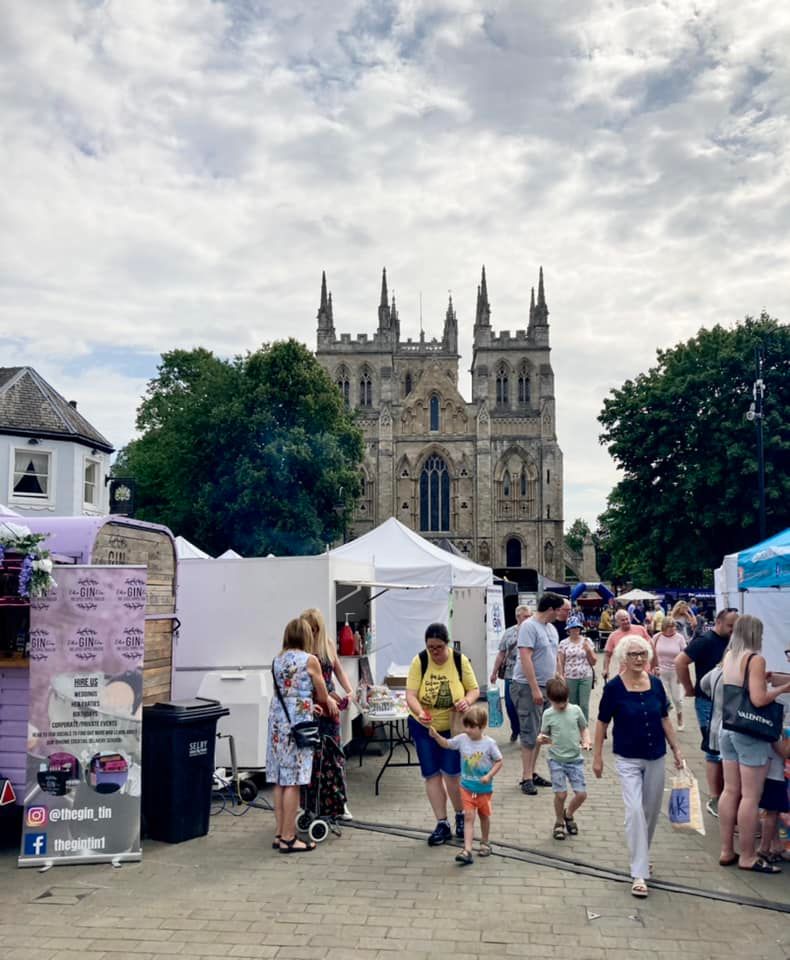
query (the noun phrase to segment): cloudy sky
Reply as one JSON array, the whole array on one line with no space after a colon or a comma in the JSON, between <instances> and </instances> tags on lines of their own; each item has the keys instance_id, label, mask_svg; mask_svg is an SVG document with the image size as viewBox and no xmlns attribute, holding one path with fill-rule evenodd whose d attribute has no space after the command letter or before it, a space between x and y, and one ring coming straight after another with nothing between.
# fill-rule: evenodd
<instances>
[{"instance_id":1,"label":"cloudy sky","mask_svg":"<svg viewBox=\"0 0 790 960\"><path fill-rule=\"evenodd\" d=\"M530 288L544 264L558 398L558 430L565 457L565 517L595 520L617 475L598 439L597 413L608 390L652 364L656 352L715 322L730 324L763 308L783 320L790 318L790 9L774 0L638 2L634 0L113 0L0 0L0 364L33 364L119 447L132 436L136 403L163 350L204 345L226 356L293 333L313 348L321 269L327 269L338 331L373 332L383 264L399 299L403 336L418 336L420 291L427 335L440 335L448 290L454 293L467 369L479 266L486 263L495 329L524 328Z\"/></svg>"}]
</instances>

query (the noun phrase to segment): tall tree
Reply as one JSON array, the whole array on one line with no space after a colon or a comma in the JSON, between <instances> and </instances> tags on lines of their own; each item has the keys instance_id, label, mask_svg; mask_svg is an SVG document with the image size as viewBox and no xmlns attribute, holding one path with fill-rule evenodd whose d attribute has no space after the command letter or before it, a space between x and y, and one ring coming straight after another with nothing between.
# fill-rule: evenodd
<instances>
[{"instance_id":1,"label":"tall tree","mask_svg":"<svg viewBox=\"0 0 790 960\"><path fill-rule=\"evenodd\" d=\"M790 329L764 313L757 319L749 317L733 328L702 329L693 339L657 354L657 365L611 392L598 419L604 428L601 437L624 476L614 488L598 525L605 535L601 545L612 555L611 573L645 583L703 583L725 555L758 540L758 493L755 424L746 419L755 380L755 347L761 347L764 357L763 377L766 389L764 426L767 535L786 527L790 521Z\"/></svg>"},{"instance_id":2,"label":"tall tree","mask_svg":"<svg viewBox=\"0 0 790 960\"><path fill-rule=\"evenodd\" d=\"M137 425L142 435L121 452L115 472L137 479L137 517L165 524L214 553L230 545L246 555L309 553L319 551L342 535L359 492L359 467L363 453L362 435L329 377L305 347L292 339L274 344L230 362L202 349L167 352L138 410Z\"/></svg>"},{"instance_id":3,"label":"tall tree","mask_svg":"<svg viewBox=\"0 0 790 960\"><path fill-rule=\"evenodd\" d=\"M577 553L581 552L585 537L592 534L591 528L583 518L576 518L570 525L565 533L565 544L573 551Z\"/></svg>"}]
</instances>

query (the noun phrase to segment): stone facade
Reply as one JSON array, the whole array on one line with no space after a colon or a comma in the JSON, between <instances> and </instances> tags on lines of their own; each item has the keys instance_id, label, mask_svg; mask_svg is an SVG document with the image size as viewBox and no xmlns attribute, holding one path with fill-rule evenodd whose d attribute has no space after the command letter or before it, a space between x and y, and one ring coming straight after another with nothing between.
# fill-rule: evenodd
<instances>
[{"instance_id":1,"label":"stone facade","mask_svg":"<svg viewBox=\"0 0 790 960\"><path fill-rule=\"evenodd\" d=\"M550 359L548 312L541 268L536 299L533 288L526 328L496 333L492 328L485 267L478 287L472 365L472 399L469 403L458 391L458 322L451 296L445 315L442 339L401 340L397 303L388 296L386 269L382 276L377 329L372 335L335 334L333 299L323 276L317 330L317 357L357 414L365 437L363 492L353 523L352 536L360 535L392 515L430 540L446 538L470 558L495 567L528 568L556 580L564 580L562 454L557 442L554 379Z\"/></svg>"}]
</instances>

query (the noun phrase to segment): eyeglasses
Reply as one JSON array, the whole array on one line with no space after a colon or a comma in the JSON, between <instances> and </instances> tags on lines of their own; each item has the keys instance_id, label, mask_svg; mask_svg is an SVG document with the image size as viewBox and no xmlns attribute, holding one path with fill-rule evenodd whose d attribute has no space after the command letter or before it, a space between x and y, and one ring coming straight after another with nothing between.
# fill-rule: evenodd
<instances>
[{"instance_id":1,"label":"eyeglasses","mask_svg":"<svg viewBox=\"0 0 790 960\"><path fill-rule=\"evenodd\" d=\"M649 655L647 652L641 651L639 652L629 652L626 654L627 658L636 660L637 659L647 659Z\"/></svg>"}]
</instances>

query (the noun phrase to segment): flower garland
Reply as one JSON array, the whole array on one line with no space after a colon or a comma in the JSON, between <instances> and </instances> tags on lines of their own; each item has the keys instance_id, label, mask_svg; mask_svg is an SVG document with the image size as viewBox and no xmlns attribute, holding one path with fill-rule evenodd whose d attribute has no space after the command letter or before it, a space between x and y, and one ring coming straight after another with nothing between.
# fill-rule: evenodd
<instances>
[{"instance_id":1,"label":"flower garland","mask_svg":"<svg viewBox=\"0 0 790 960\"><path fill-rule=\"evenodd\" d=\"M24 558L20 569L18 591L20 597L26 598L43 596L57 585L52 576L53 564L49 551L39 546L47 537L42 534L34 534L25 526L3 522L0 526L0 564L4 561L7 553L23 554Z\"/></svg>"}]
</instances>

